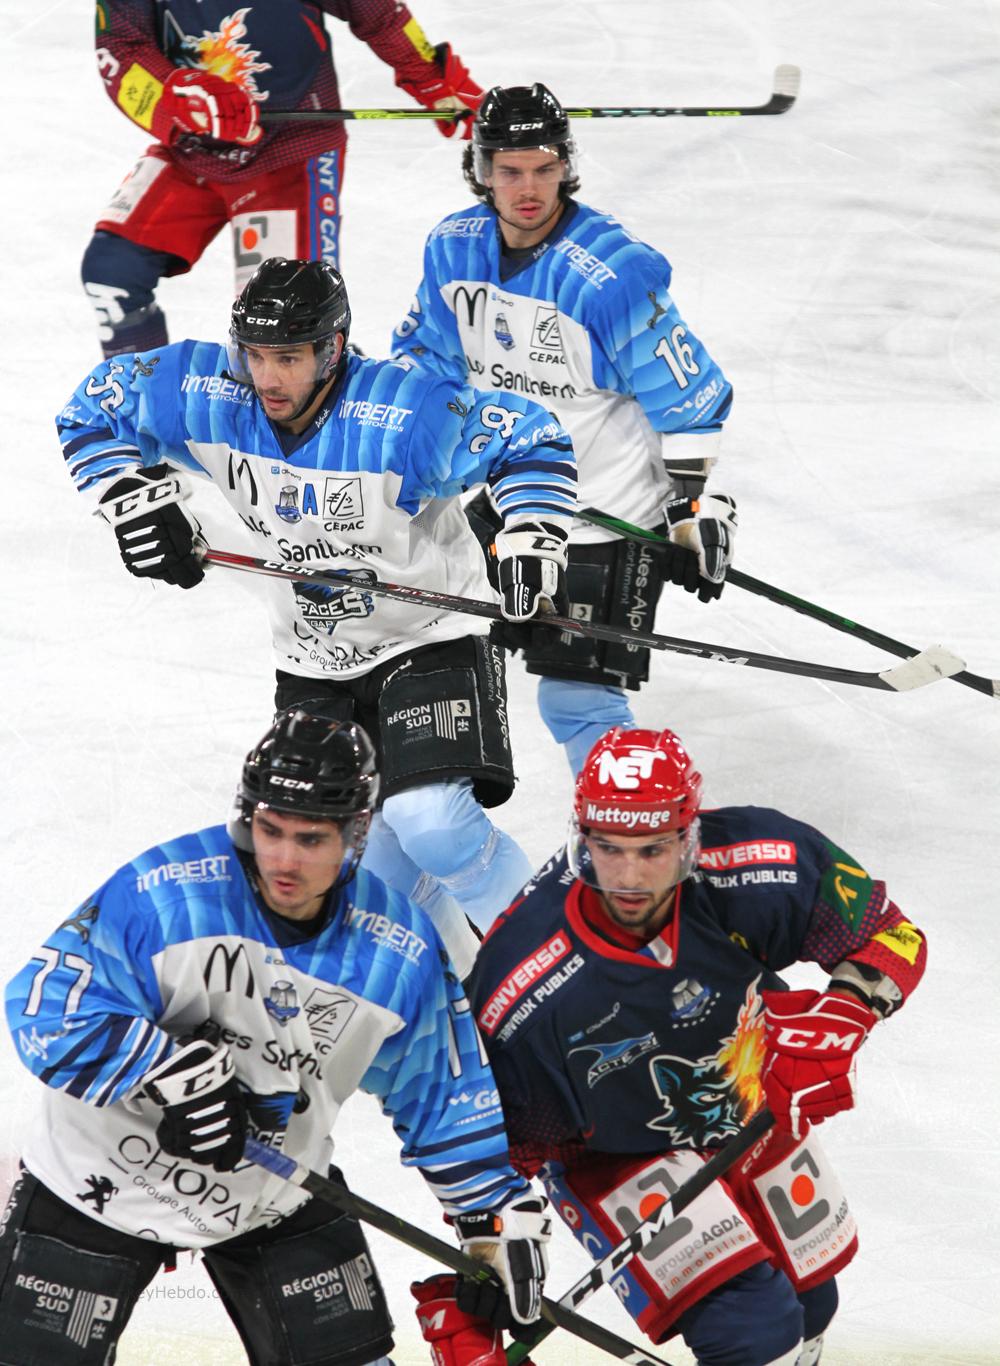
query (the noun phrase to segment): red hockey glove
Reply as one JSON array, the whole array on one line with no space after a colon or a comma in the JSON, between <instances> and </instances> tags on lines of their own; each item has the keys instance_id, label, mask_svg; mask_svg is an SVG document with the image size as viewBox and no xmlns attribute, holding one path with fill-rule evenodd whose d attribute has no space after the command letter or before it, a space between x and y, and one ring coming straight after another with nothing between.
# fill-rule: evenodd
<instances>
[{"instance_id":1,"label":"red hockey glove","mask_svg":"<svg viewBox=\"0 0 1000 1366\"><path fill-rule=\"evenodd\" d=\"M762 1077L767 1103L780 1127L801 1138L806 1127L854 1106L854 1055L879 1017L859 1001L810 990L795 991L763 991L766 1057Z\"/></svg>"},{"instance_id":2,"label":"red hockey glove","mask_svg":"<svg viewBox=\"0 0 1000 1366\"><path fill-rule=\"evenodd\" d=\"M435 65L428 68L426 75L413 81L397 76L396 85L426 108L453 111L465 109L474 114L478 108L484 92L471 78L468 70L446 42L435 47ZM467 140L471 137L472 121L470 117L460 120L440 120L435 124L444 137L451 138L457 129L461 129L461 140Z\"/></svg>"},{"instance_id":3,"label":"red hockey glove","mask_svg":"<svg viewBox=\"0 0 1000 1366\"><path fill-rule=\"evenodd\" d=\"M189 132L219 141L251 145L263 135L258 120L257 105L252 96L242 87L205 70L181 68L173 72L164 84L163 91L156 113L156 126L153 131L166 142L173 142L181 132Z\"/></svg>"},{"instance_id":4,"label":"red hockey glove","mask_svg":"<svg viewBox=\"0 0 1000 1366\"><path fill-rule=\"evenodd\" d=\"M456 1300L456 1277L452 1274L440 1274L425 1281L412 1283L410 1289L418 1304L417 1317L424 1338L430 1345L435 1366L505 1366L506 1359L501 1332L485 1319L479 1318L460 1309Z\"/></svg>"}]
</instances>

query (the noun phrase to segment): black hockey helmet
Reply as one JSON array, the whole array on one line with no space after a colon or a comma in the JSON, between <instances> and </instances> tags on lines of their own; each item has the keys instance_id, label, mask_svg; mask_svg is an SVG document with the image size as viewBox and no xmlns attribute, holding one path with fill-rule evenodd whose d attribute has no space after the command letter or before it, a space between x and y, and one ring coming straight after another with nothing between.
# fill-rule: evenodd
<instances>
[{"instance_id":1,"label":"black hockey helmet","mask_svg":"<svg viewBox=\"0 0 1000 1366\"><path fill-rule=\"evenodd\" d=\"M259 347L291 346L312 342L317 359L316 380L322 383L334 373L333 355L337 333L343 333L345 353L350 330L351 310L343 277L329 262L272 257L259 266L236 300L232 308L229 351L230 373L241 382L252 384L243 349L247 345Z\"/></svg>"},{"instance_id":2,"label":"black hockey helmet","mask_svg":"<svg viewBox=\"0 0 1000 1366\"><path fill-rule=\"evenodd\" d=\"M246 756L228 831L238 850L253 853L252 817L255 810L268 809L287 814L335 821L341 828L345 849L344 865L335 885L340 885L352 876L364 850L370 820L379 794L379 783L374 748L365 730L355 723L334 720L293 707L279 713L270 730Z\"/></svg>"},{"instance_id":3,"label":"black hockey helmet","mask_svg":"<svg viewBox=\"0 0 1000 1366\"><path fill-rule=\"evenodd\" d=\"M561 104L544 84L537 82L531 86L493 87L485 95L476 114L473 126L471 168L481 186L489 175L492 156L496 151L542 149L551 150L567 163L566 181L574 181L576 176L576 147L570 132L569 120Z\"/></svg>"}]
</instances>

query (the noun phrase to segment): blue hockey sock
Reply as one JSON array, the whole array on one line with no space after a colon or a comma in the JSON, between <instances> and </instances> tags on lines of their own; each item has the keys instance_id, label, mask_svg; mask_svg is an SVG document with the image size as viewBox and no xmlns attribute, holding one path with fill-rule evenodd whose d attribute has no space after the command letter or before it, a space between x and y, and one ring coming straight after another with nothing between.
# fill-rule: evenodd
<instances>
[{"instance_id":1,"label":"blue hockey sock","mask_svg":"<svg viewBox=\"0 0 1000 1366\"><path fill-rule=\"evenodd\" d=\"M541 677L538 689L538 704L541 717L556 742L563 746L574 777L578 774L589 752L598 739L610 729L617 726L632 728L636 723L624 690L603 685L545 677Z\"/></svg>"},{"instance_id":2,"label":"blue hockey sock","mask_svg":"<svg viewBox=\"0 0 1000 1366\"><path fill-rule=\"evenodd\" d=\"M471 970L479 942L462 909L434 876L421 870L403 850L395 833L379 813L373 816L362 863L365 869L421 907L432 921L445 946L460 979L464 980Z\"/></svg>"},{"instance_id":3,"label":"blue hockey sock","mask_svg":"<svg viewBox=\"0 0 1000 1366\"><path fill-rule=\"evenodd\" d=\"M419 867L436 879L480 930L487 930L499 912L507 907L534 871L524 853L511 837L495 827L475 800L468 780L450 783L437 783L407 790L387 798L382 811L383 818L395 834L404 853Z\"/></svg>"}]
</instances>

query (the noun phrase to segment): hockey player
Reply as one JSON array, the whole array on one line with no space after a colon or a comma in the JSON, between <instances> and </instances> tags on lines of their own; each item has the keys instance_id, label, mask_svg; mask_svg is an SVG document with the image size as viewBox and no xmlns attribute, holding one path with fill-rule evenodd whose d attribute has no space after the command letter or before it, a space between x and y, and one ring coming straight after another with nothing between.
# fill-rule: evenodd
<instances>
[{"instance_id":1,"label":"hockey player","mask_svg":"<svg viewBox=\"0 0 1000 1366\"><path fill-rule=\"evenodd\" d=\"M704 493L733 393L723 374L681 317L671 297L671 264L657 251L636 239L614 217L579 203L576 150L565 111L545 85L490 89L479 108L464 163L466 179L481 203L452 214L432 230L424 250L424 275L410 312L393 333L393 354L435 374L532 397L556 414L571 433L579 467L581 507L595 506L647 529L667 525L672 547L669 558L581 523L574 529L569 554L568 590L574 613L593 621L651 631L664 574L705 601L719 596L732 554L737 515L732 498ZM523 645L527 672L541 676L538 698L541 715L576 773L595 740L613 725L634 725L626 690L636 690L648 678L649 650L536 631L507 638ZM488 541L497 524L487 500L479 497L472 506Z\"/></svg>"},{"instance_id":2,"label":"hockey player","mask_svg":"<svg viewBox=\"0 0 1000 1366\"><path fill-rule=\"evenodd\" d=\"M82 262L83 284L96 312L104 356L166 345L167 324L153 294L160 278L188 272L222 228L231 225L237 294L265 256L316 257L338 264L346 132L342 122L262 127L260 116L271 110L339 108L340 98L324 14L341 20L396 72L396 84L427 109L474 110L483 93L447 42L433 47L405 5L394 0L277 0L239 7L216 0L98 0L96 24L97 68L111 100L143 131L156 137L103 210ZM468 121L441 120L436 125L445 136L469 136Z\"/></svg>"},{"instance_id":3,"label":"hockey player","mask_svg":"<svg viewBox=\"0 0 1000 1366\"><path fill-rule=\"evenodd\" d=\"M203 578L197 523L185 507L185 488L173 465L210 478L266 556L287 564L342 568L408 585L476 597L490 594L483 557L455 494L486 479L504 510L505 527L498 535L501 608L509 620L525 621L560 597L567 535L575 505L575 467L568 435L548 414L524 398L487 392L347 352L351 316L343 279L328 263L276 258L262 264L233 307L230 347L189 341L103 363L83 382L58 421L68 469L87 502L112 525L129 572L191 587ZM267 580L277 671L276 707L325 699L331 714L365 724L379 752L385 802L373 829L371 869L400 891L455 903L484 929L530 876L531 868L519 846L490 822L482 807L500 804L513 792L503 653L490 639L487 621L363 593L305 584ZM443 921L438 926L458 961L460 956Z\"/></svg>"},{"instance_id":4,"label":"hockey player","mask_svg":"<svg viewBox=\"0 0 1000 1366\"><path fill-rule=\"evenodd\" d=\"M327 1168L333 1148L329 1135L344 1100L358 1088L376 1095L402 1141L402 1163L419 1170L453 1222L461 1245L494 1266L520 1322L538 1317L549 1225L540 1200L510 1165L499 1105L476 1107L495 1090L462 991L432 925L418 908L357 867L380 785L371 744L361 727L285 712L247 757L230 822L164 841L124 865L55 930L6 987L8 1019L19 1057L45 1085L39 1120L24 1141L21 1170L0 1227L0 1363L93 1366L108 1362L142 1290L179 1249L202 1249L206 1268L254 1366L352 1366L387 1358L393 1326L365 1238L357 1222L242 1157L247 1134L313 1167Z\"/></svg>"},{"instance_id":5,"label":"hockey player","mask_svg":"<svg viewBox=\"0 0 1000 1366\"><path fill-rule=\"evenodd\" d=\"M596 744L578 776L569 842L497 922L480 951L468 990L503 1101L514 1162L527 1176L541 1170L555 1208L595 1259L613 1247L766 1102L778 1122L741 1168L709 1188L615 1279L624 1305L654 1342L679 1332L702 1366L814 1365L838 1299L834 1276L856 1251L855 1219L810 1127L854 1105L855 1054L875 1025L900 1007L925 971L925 940L858 861L817 830L776 810L754 807L701 808L702 781L680 741L670 731L614 730ZM818 963L831 977L824 990L787 990L779 973L799 961Z\"/></svg>"}]
</instances>

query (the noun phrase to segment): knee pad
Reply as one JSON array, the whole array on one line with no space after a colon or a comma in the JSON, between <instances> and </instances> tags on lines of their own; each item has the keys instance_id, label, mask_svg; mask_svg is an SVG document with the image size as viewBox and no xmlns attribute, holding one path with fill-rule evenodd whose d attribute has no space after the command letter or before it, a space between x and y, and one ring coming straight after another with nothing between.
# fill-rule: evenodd
<instances>
[{"instance_id":1,"label":"knee pad","mask_svg":"<svg viewBox=\"0 0 1000 1366\"><path fill-rule=\"evenodd\" d=\"M632 728L636 723L624 690L601 684L542 676L538 688L538 707L543 721L555 741L564 747L574 776L579 772L590 750L600 737L615 726Z\"/></svg>"}]
</instances>

